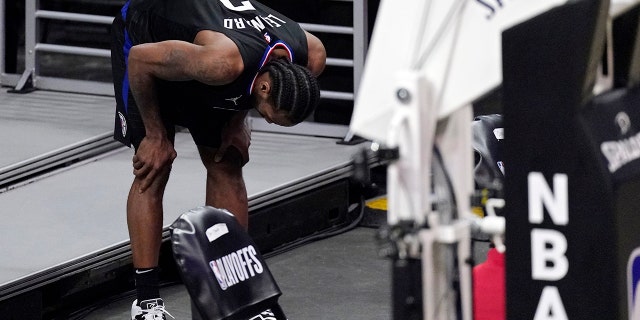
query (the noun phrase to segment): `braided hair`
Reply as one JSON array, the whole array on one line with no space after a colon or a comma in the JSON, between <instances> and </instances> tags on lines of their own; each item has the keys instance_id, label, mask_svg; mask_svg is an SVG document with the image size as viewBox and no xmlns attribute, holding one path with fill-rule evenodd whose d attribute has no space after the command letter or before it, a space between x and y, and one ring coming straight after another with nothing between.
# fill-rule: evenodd
<instances>
[{"instance_id":1,"label":"braided hair","mask_svg":"<svg viewBox=\"0 0 640 320\"><path fill-rule=\"evenodd\" d=\"M305 119L314 111L320 100L320 90L317 80L307 68L293 63L285 59L273 59L266 63L260 71L260 73L269 72L272 80L272 86L271 95L274 100L276 110L283 110L287 111L289 120L294 124L300 123Z\"/></svg>"}]
</instances>

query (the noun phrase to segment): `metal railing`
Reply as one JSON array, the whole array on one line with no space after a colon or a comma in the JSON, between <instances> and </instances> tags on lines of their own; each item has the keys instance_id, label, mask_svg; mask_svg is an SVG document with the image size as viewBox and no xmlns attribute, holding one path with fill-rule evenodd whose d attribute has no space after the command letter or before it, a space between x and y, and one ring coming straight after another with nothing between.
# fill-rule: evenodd
<instances>
[{"instance_id":1,"label":"metal railing","mask_svg":"<svg viewBox=\"0 0 640 320\"><path fill-rule=\"evenodd\" d=\"M44 76L40 74L41 65L38 57L39 53L49 53L66 54L110 58L110 50L38 42L41 32L41 20L57 20L109 25L113 21L113 17L97 15L45 10L40 9L40 0L25 0L25 37L24 60L25 68L23 74L13 74L5 72L4 60L6 52L4 31L0 36L0 53L2 57L0 61L0 84L6 86L13 86L18 91L32 88L37 89L65 91L91 94L114 95L112 84L103 82L87 80L77 80L65 78ZM353 2L353 27L329 25L301 23L302 28L310 32L317 32L339 34L349 34L353 36L353 59L327 57L327 65L331 66L353 68L354 91L357 90L364 65L368 39L367 13L368 5L368 0L347 0ZM341 100L354 100L355 92L343 92L322 90L321 94L322 98ZM6 31L5 24L6 0L0 0L0 25Z\"/></svg>"}]
</instances>

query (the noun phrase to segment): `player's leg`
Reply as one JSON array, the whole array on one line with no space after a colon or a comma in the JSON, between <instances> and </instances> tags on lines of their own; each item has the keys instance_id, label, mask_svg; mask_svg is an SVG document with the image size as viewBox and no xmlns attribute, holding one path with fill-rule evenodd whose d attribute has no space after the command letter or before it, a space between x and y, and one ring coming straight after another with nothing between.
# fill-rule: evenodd
<instances>
[{"instance_id":1,"label":"player's leg","mask_svg":"<svg viewBox=\"0 0 640 320\"><path fill-rule=\"evenodd\" d=\"M246 229L248 226L248 204L247 193L242 173L242 168L244 161L240 151L235 147L228 147L223 158L220 162L215 162L214 157L218 148L202 146L198 146L201 159L207 171L206 184L206 204L218 208L226 209L234 214L241 225Z\"/></svg>"},{"instance_id":2,"label":"player's leg","mask_svg":"<svg viewBox=\"0 0 640 320\"><path fill-rule=\"evenodd\" d=\"M162 201L166 185L169 178L171 168L168 164L156 177L148 189L141 193L139 192L142 179L135 176L127 199L127 220L131 242L134 268L150 268L158 265L158 260L162 229L163 210Z\"/></svg>"},{"instance_id":3,"label":"player's leg","mask_svg":"<svg viewBox=\"0 0 640 320\"><path fill-rule=\"evenodd\" d=\"M127 199L127 222L132 254L137 299L132 306L132 319L146 319L154 315L161 316L165 311L163 302L160 298L159 285L159 254L162 238L163 216L163 208L162 201L171 170L171 164L167 163L155 177L150 186L143 192L139 192L143 177L134 177ZM131 143L137 149L144 136L144 127L140 125L132 125ZM174 143L175 131L172 125L167 125L167 137L172 144ZM129 107L129 120L139 118L135 108ZM129 123L137 123L135 120ZM133 171L133 165L129 169Z\"/></svg>"},{"instance_id":4,"label":"player's leg","mask_svg":"<svg viewBox=\"0 0 640 320\"><path fill-rule=\"evenodd\" d=\"M135 177L128 195L127 204L127 221L135 273L136 299L132 308L132 319L143 319L146 314L156 313L160 314L164 313L163 302L160 298L159 283L159 253L162 239L163 211L162 201L164 192L169 176L171 168L169 164L156 177L149 188L142 193L139 192L142 179ZM159 310L157 306L163 307Z\"/></svg>"},{"instance_id":5,"label":"player's leg","mask_svg":"<svg viewBox=\"0 0 640 320\"><path fill-rule=\"evenodd\" d=\"M162 198L171 167L167 166L144 193L140 194L139 190L140 178L134 178L127 200L127 220L134 266L137 297L132 306L131 319L143 319L152 317L156 314L162 315L165 311L159 294L158 265L162 228ZM144 136L144 127L129 89L126 68L126 53L132 44L127 37L124 23L122 17L118 16L114 20L112 27L112 48L111 52L114 81L115 96L117 105L114 132L114 138L128 146L133 145L136 149ZM174 133L169 129L169 138L173 142ZM133 171L132 166L128 169Z\"/></svg>"},{"instance_id":6,"label":"player's leg","mask_svg":"<svg viewBox=\"0 0 640 320\"><path fill-rule=\"evenodd\" d=\"M134 267L135 271L136 299L132 307L132 319L146 319L154 315L161 316L165 313L163 302L160 298L159 285L159 255L162 238L163 216L163 208L162 201L171 170L170 162L157 174L149 187L143 192L139 192L143 177L134 177L127 199L127 221ZM137 148L144 135L144 131L135 130L139 133L132 133L132 144ZM173 144L175 136L175 131L172 126L167 126L168 140ZM130 109L129 114L135 117L136 113Z\"/></svg>"},{"instance_id":7,"label":"player's leg","mask_svg":"<svg viewBox=\"0 0 640 320\"><path fill-rule=\"evenodd\" d=\"M225 111L199 116L198 119L217 119L218 123L196 123L189 128L193 138L197 145L201 159L207 171L206 184L206 204L214 207L226 209L234 214L242 226L248 227L248 212L247 193L243 177L242 168L249 160L248 150L250 143L250 129L248 124L245 120L246 112L229 112ZM221 145L227 148L221 161L215 162L215 155Z\"/></svg>"}]
</instances>

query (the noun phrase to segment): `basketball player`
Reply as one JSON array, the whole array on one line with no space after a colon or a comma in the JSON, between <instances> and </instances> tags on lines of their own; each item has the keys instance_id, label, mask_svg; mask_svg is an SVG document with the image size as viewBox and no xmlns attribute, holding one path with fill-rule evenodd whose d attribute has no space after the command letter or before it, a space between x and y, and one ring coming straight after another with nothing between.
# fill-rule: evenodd
<instances>
[{"instance_id":1,"label":"basketball player","mask_svg":"<svg viewBox=\"0 0 640 320\"><path fill-rule=\"evenodd\" d=\"M166 311L158 289L158 262L163 222L162 199L176 153L174 146L176 126L188 128L206 169L206 195L205 204L229 210L246 229L248 222L247 194L241 169L249 160L250 131L244 119L249 109L254 109L268 122L284 126L292 126L306 119L313 112L319 101L319 89L316 77L324 70L326 59L325 47L317 37L305 31L294 21L254 0L129 0L113 22L112 62L116 103L115 139L136 149L132 161L134 178L127 200L127 219L135 271L137 297L132 306L132 319L165 319Z\"/></svg>"}]
</instances>

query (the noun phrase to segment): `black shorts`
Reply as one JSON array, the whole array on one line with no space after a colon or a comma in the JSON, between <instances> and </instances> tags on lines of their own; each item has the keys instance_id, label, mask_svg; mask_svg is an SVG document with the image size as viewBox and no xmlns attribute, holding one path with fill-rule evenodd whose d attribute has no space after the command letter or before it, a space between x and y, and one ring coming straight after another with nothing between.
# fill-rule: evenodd
<instances>
[{"instance_id":1,"label":"black shorts","mask_svg":"<svg viewBox=\"0 0 640 320\"><path fill-rule=\"evenodd\" d=\"M237 132L227 132L223 138L223 131L227 123L234 117L242 116L247 112L211 108L196 99L191 98L186 94L181 94L181 88L189 84L184 82L178 83L172 83L168 81L159 81L158 88L161 115L168 134L174 135L176 125L188 128L196 145L216 148L220 146L223 139L227 140L244 156L244 163L248 162L248 148L250 142L246 133L247 128L238 128ZM127 64L128 52L132 45L127 35L123 19L119 14L114 20L112 27L112 36L111 55L116 103L116 109L114 129L114 138L126 145L137 148L145 135L145 129L137 105L129 88L129 82L127 76Z\"/></svg>"}]
</instances>

